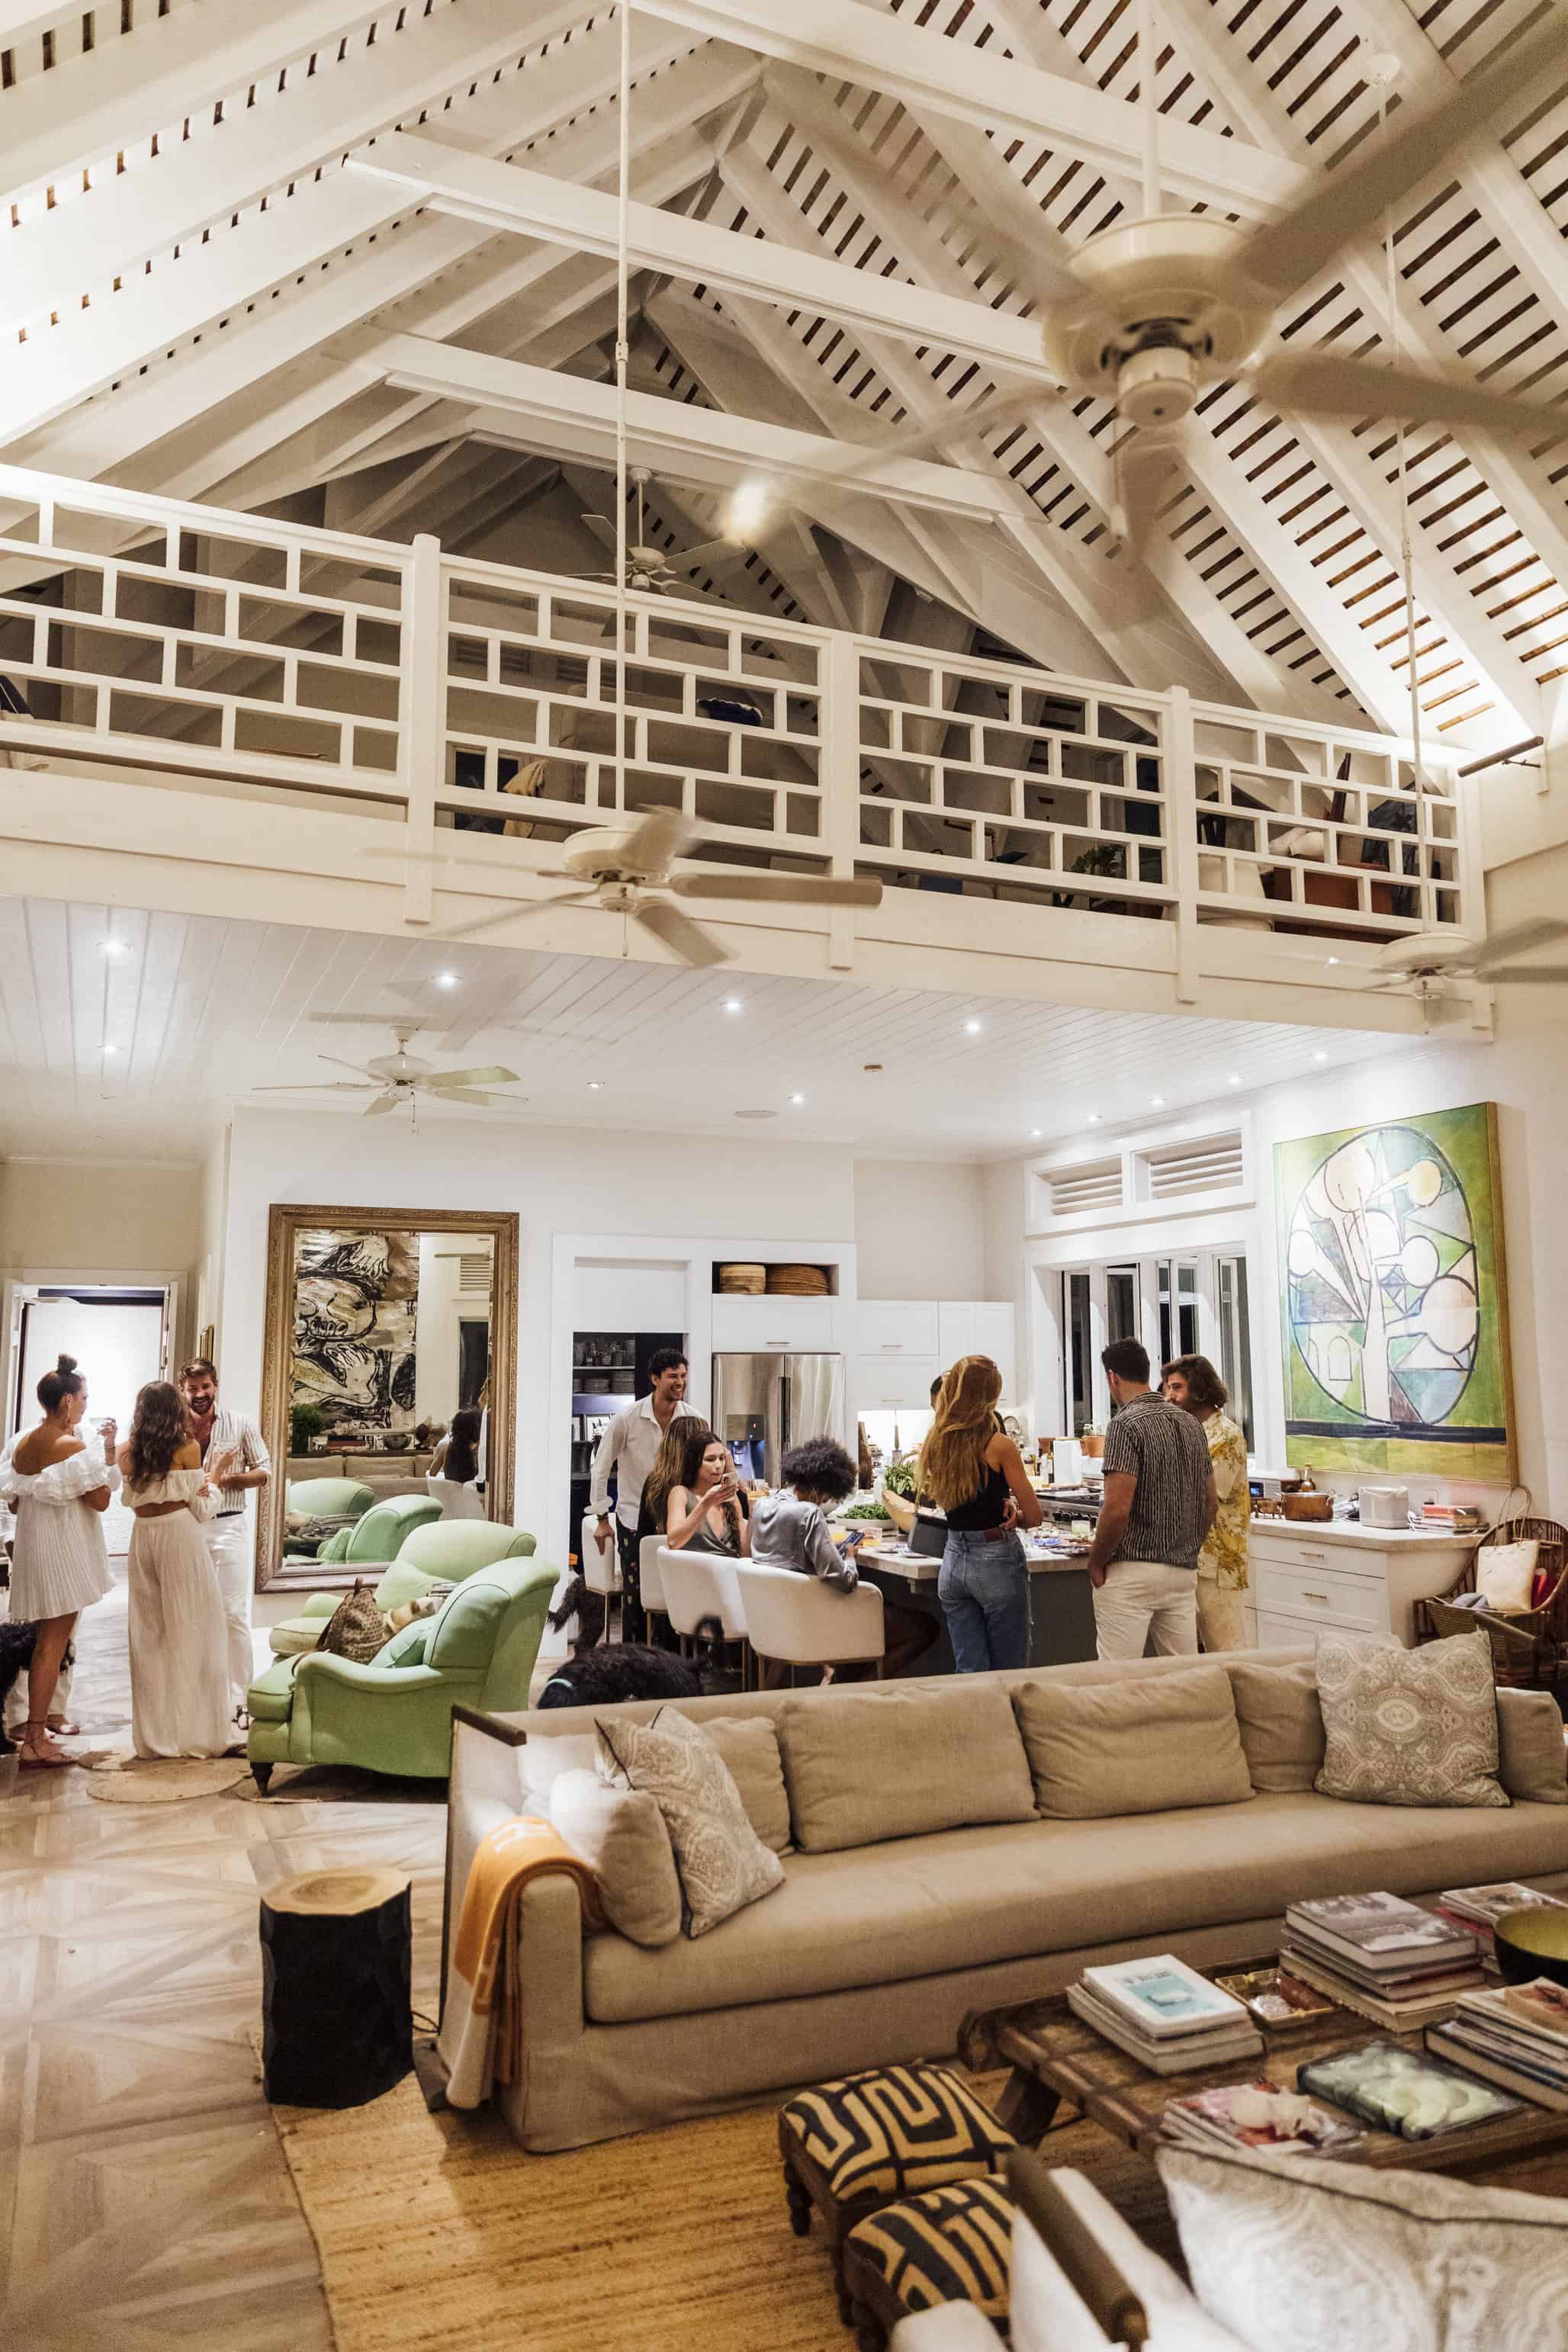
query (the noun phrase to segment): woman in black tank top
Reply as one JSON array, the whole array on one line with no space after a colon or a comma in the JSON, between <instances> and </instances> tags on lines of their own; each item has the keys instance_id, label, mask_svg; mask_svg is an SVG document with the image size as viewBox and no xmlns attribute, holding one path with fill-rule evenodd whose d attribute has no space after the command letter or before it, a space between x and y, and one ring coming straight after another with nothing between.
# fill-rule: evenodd
<instances>
[{"instance_id":1,"label":"woman in black tank top","mask_svg":"<svg viewBox=\"0 0 1568 2352\"><path fill-rule=\"evenodd\" d=\"M1028 1565L1016 1528L1039 1526L1044 1511L1026 1475L1016 1444L1005 1433L996 1414L1002 1378L992 1360L969 1356L953 1367L943 1382L933 1424L922 1453L919 1484L946 1513L948 1535L937 1587L959 1673L1023 1667L1029 1660Z\"/></svg>"}]
</instances>

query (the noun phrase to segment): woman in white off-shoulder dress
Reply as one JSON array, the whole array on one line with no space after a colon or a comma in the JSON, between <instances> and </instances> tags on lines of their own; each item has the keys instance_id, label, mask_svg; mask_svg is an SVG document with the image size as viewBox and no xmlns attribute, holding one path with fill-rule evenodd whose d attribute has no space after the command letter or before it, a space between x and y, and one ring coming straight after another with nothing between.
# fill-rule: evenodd
<instances>
[{"instance_id":1,"label":"woman in white off-shoulder dress","mask_svg":"<svg viewBox=\"0 0 1568 2352\"><path fill-rule=\"evenodd\" d=\"M146 1384L138 1394L129 1441L120 1454L125 1501L136 1515L129 1557L128 1622L134 1750L140 1758L220 1757L233 1741L227 1679L226 1621L216 1573L201 1523L216 1515L221 1484L232 1457L228 1453L203 1466L184 1400L174 1384L159 1381Z\"/></svg>"},{"instance_id":2,"label":"woman in white off-shoulder dress","mask_svg":"<svg viewBox=\"0 0 1568 2352\"><path fill-rule=\"evenodd\" d=\"M89 1402L86 1383L72 1357L60 1355L55 1370L40 1379L37 1391L44 1417L0 1456L0 1493L16 1507L16 1525L10 1583L10 1613L13 1623L33 1622L37 1629L28 1677L28 1718L22 1736L21 1762L26 1767L63 1767L72 1760L50 1738L49 1714L59 1670L79 1611L106 1596L111 1588L101 1517L121 1477L105 1454L113 1443L114 1423L105 1422L101 1439L89 1444L77 1433Z\"/></svg>"}]
</instances>

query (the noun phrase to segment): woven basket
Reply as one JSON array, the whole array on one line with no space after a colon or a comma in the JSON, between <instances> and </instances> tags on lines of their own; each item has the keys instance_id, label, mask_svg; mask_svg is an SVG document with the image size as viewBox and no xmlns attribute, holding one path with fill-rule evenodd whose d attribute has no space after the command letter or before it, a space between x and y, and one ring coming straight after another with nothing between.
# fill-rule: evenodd
<instances>
[{"instance_id":1,"label":"woven basket","mask_svg":"<svg viewBox=\"0 0 1568 2352\"><path fill-rule=\"evenodd\" d=\"M767 1283L767 1269L763 1265L741 1262L720 1264L717 1269L718 1288L721 1295L763 1295Z\"/></svg>"},{"instance_id":2,"label":"woven basket","mask_svg":"<svg viewBox=\"0 0 1568 2352\"><path fill-rule=\"evenodd\" d=\"M790 1264L777 1264L767 1268L766 1289L769 1296L799 1297L827 1296L829 1286L826 1268L815 1265Z\"/></svg>"}]
</instances>

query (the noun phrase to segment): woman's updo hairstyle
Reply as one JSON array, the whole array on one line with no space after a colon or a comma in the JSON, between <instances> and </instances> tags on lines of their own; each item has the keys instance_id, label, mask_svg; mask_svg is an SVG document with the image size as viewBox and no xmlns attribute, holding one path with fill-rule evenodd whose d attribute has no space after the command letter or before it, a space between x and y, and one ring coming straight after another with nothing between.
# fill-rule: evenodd
<instances>
[{"instance_id":1,"label":"woman's updo hairstyle","mask_svg":"<svg viewBox=\"0 0 1568 2352\"><path fill-rule=\"evenodd\" d=\"M38 1381L36 1394L46 1413L54 1414L67 1397L80 1392L85 1384L77 1368L77 1360L69 1354L60 1354L55 1370L43 1376Z\"/></svg>"}]
</instances>

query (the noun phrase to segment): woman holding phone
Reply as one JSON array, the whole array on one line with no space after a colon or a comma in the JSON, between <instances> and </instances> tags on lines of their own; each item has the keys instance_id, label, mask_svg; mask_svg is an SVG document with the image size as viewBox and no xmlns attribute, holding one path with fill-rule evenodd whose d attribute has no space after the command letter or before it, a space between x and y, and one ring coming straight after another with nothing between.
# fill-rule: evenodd
<instances>
[{"instance_id":1,"label":"woman holding phone","mask_svg":"<svg viewBox=\"0 0 1568 2352\"><path fill-rule=\"evenodd\" d=\"M744 1559L751 1554L751 1527L735 1465L726 1445L710 1429L700 1425L685 1439L679 1475L669 1490L666 1511L666 1541L669 1548Z\"/></svg>"}]
</instances>

